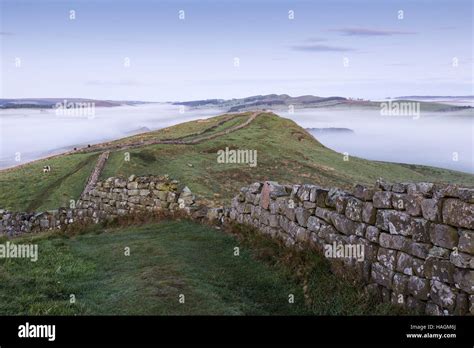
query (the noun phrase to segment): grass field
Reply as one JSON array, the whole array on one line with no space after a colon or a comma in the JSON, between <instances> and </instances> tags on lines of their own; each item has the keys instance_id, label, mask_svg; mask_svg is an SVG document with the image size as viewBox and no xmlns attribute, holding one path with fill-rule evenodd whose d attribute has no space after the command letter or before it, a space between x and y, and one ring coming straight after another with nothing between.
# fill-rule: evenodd
<instances>
[{"instance_id":1,"label":"grass field","mask_svg":"<svg viewBox=\"0 0 474 348\"><path fill-rule=\"evenodd\" d=\"M202 199L218 205L229 201L241 187L260 180L273 180L285 183L309 183L346 188L351 188L354 183L372 184L380 177L390 181L424 181L458 183L468 186L474 186L474 175L432 167L372 161L351 157L345 162L344 155L326 148L293 121L269 113L262 114L246 127L237 131L193 145L151 145L112 152L100 178L120 175L127 176L131 175L166 174L181 181ZM43 160L18 168L0 172L0 183L3 189L0 193L0 208L23 210L54 208L69 204L69 199L77 199L99 152L59 156L50 160ZM202 135L224 130L248 120L249 112L235 116L225 115L205 120L189 122L158 131L118 140L114 143L126 144L143 140L178 138L190 140ZM217 151L227 148L257 150L258 163L255 168L244 164L217 164ZM46 163L54 168L50 174L44 175L41 170ZM130 161L126 161L126 153L130 153Z\"/></svg>"},{"instance_id":2,"label":"grass field","mask_svg":"<svg viewBox=\"0 0 474 348\"><path fill-rule=\"evenodd\" d=\"M71 199L77 199L81 193L92 170L98 157L98 154L76 154L57 157L51 159L34 162L18 168L14 168L0 172L0 208L19 211L31 210L42 211L49 209L55 209L61 206L68 206ZM43 165L50 165L53 169L48 173L43 173Z\"/></svg>"},{"instance_id":3,"label":"grass field","mask_svg":"<svg viewBox=\"0 0 474 348\"><path fill-rule=\"evenodd\" d=\"M166 221L138 226L105 229L98 226L91 227L79 235L38 235L16 239L15 243L38 243L38 262L25 259L0 259L0 314L23 315L46 315L107 314L112 315L135 314L175 315L212 314L236 315L357 314L378 314L397 313L387 305L371 303L358 288L334 276L329 270L325 260L311 252L303 264L300 259L288 263L286 251L274 241L248 232L236 237L210 227L183 220L179 221ZM304 298L301 283L295 275L299 270L294 267L304 265L310 270L307 278L310 285L309 301ZM235 247L239 247L240 255L234 256ZM289 303L290 294L294 295L294 303ZM124 255L127 247L131 250L129 256ZM179 302L180 294L184 295L184 303ZM70 303L71 295L75 295L75 303Z\"/></svg>"}]
</instances>

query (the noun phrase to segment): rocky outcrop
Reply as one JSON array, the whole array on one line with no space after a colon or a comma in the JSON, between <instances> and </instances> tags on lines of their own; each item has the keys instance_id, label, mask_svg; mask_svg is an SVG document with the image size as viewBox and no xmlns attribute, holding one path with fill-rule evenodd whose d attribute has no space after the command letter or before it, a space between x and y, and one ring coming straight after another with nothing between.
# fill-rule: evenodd
<instances>
[{"instance_id":1,"label":"rocky outcrop","mask_svg":"<svg viewBox=\"0 0 474 348\"><path fill-rule=\"evenodd\" d=\"M394 304L428 314L454 314L459 315L474 314L474 190L450 185L437 185L430 183L392 183L378 181L374 187L356 185L351 193L335 188L325 188L314 185L281 185L276 182L267 181L242 188L240 193L234 198L228 215L231 220L253 226L263 233L283 240L287 246L315 248L326 255L330 261L345 265L347 273L355 274L365 285L367 293ZM362 250L362 257L347 252ZM341 254L326 253L339 247Z\"/></svg>"}]
</instances>

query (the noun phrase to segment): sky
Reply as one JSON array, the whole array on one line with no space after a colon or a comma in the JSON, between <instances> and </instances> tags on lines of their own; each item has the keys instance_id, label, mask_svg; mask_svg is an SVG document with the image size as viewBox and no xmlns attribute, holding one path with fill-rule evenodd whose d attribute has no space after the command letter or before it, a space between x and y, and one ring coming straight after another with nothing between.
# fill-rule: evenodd
<instances>
[{"instance_id":1,"label":"sky","mask_svg":"<svg viewBox=\"0 0 474 348\"><path fill-rule=\"evenodd\" d=\"M473 5L471 0L388 0L380 1L358 0L305 1L257 0L201 0L197 1L107 0L1 0L0 42L1 54L0 98L76 97L119 100L169 101L215 98L238 98L252 95L272 93L298 95L339 96L372 99L410 95L473 95Z\"/></svg>"}]
</instances>

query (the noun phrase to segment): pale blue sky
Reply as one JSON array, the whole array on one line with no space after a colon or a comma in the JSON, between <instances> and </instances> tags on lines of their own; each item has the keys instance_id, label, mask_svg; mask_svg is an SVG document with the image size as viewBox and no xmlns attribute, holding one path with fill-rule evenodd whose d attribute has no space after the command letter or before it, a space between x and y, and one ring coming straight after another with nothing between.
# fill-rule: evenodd
<instances>
[{"instance_id":1,"label":"pale blue sky","mask_svg":"<svg viewBox=\"0 0 474 348\"><path fill-rule=\"evenodd\" d=\"M472 0L371 1L365 0L298 1L244 0L210 1L73 0L67 1L35 0L1 0L1 96L5 98L36 97L76 97L159 101L241 97L258 94L277 93L374 98L405 95L472 95L473 49L472 41L473 23ZM69 10L75 10L76 20L69 20ZM179 20L179 10L185 10L185 20ZM398 10L404 10L404 19L398 19ZM240 58L240 67L234 67L234 58ZM21 59L21 67L15 67L15 58ZM287 18L290 10L294 10L294 19ZM130 58L130 67L123 66L126 58ZM452 67L455 57L459 66ZM346 57L349 61L346 68L343 63Z\"/></svg>"}]
</instances>

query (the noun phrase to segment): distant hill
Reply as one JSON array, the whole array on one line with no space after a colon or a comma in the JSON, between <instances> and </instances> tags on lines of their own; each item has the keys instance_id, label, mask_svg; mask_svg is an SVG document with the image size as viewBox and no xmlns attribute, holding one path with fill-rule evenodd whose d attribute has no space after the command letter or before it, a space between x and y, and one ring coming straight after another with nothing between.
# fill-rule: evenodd
<instances>
[{"instance_id":1,"label":"distant hill","mask_svg":"<svg viewBox=\"0 0 474 348\"><path fill-rule=\"evenodd\" d=\"M81 98L21 98L19 99L0 99L0 109L32 108L37 109L47 109L54 108L58 103L62 104L71 103L77 104L78 103L93 103L95 107L113 107L125 105L134 105L147 103L140 101L121 101L101 100Z\"/></svg>"},{"instance_id":2,"label":"distant hill","mask_svg":"<svg viewBox=\"0 0 474 348\"><path fill-rule=\"evenodd\" d=\"M173 102L172 105L182 105L194 108L198 108L215 107L227 110L227 112L237 112L250 111L260 109L280 110L284 109L288 110L291 106L295 109L337 107L380 108L381 103L386 102L374 101L356 98L348 98L337 96L323 97L308 95L293 97L286 94L270 94L268 95L257 95L244 98L228 99L211 99L190 101L178 102ZM437 112L462 110L470 107L451 105L445 103L427 102L414 99L412 101L419 102L421 111L432 111ZM405 98L395 99L399 102L405 102L410 101L409 97Z\"/></svg>"},{"instance_id":3,"label":"distant hill","mask_svg":"<svg viewBox=\"0 0 474 348\"><path fill-rule=\"evenodd\" d=\"M227 100L223 99L213 99L178 102L174 102L173 105L182 105L190 107L217 107L226 109L230 112L234 112L247 111L257 109L281 107L287 107L292 105L296 108L307 107L316 107L336 105L342 103L350 103L355 101L342 97L321 97L309 95L294 97L284 94L279 95L275 94L270 94L268 95L259 95L242 98L236 98Z\"/></svg>"}]
</instances>

